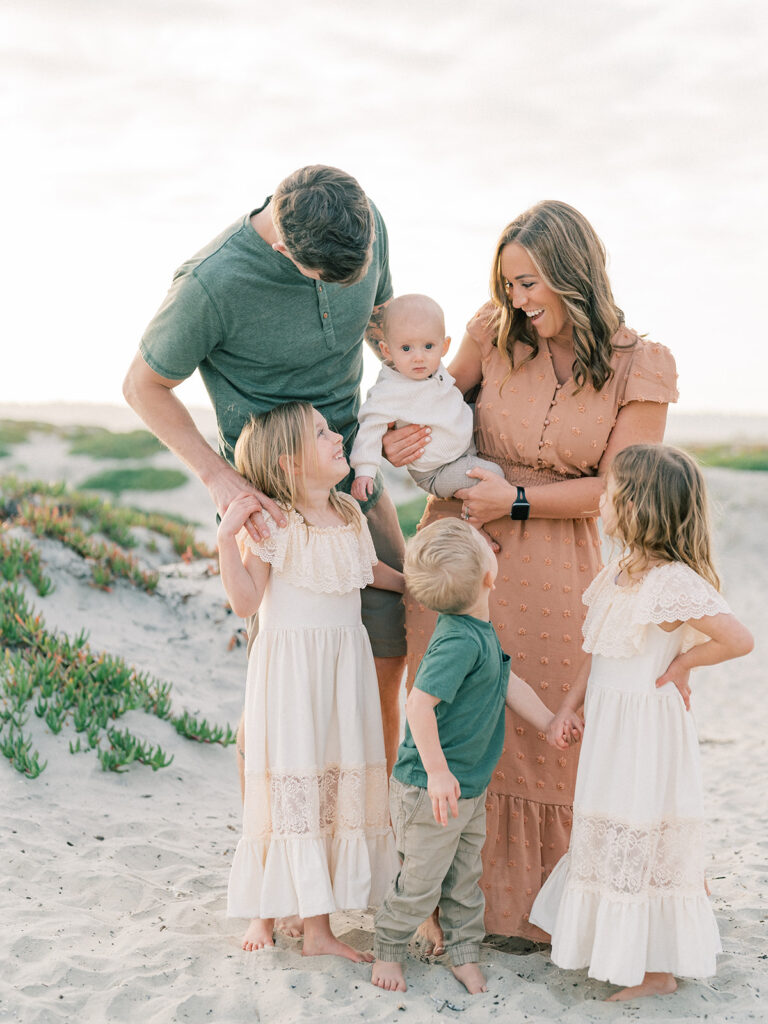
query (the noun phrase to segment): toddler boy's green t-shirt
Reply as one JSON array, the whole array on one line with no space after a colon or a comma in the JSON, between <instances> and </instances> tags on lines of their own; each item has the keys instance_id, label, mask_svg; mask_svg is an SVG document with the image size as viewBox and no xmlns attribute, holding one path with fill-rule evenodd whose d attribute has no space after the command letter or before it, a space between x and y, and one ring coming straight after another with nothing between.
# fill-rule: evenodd
<instances>
[{"instance_id":1,"label":"toddler boy's green t-shirt","mask_svg":"<svg viewBox=\"0 0 768 1024\"><path fill-rule=\"evenodd\" d=\"M178 269L167 296L142 337L140 352L151 369L172 380L188 378L198 367L217 416L220 453L232 463L234 446L247 417L292 400L306 400L320 410L333 428L343 434L347 455L357 429L364 335L373 308L392 298L386 227L374 204L375 237L370 267L364 279L350 286L316 281L303 275L289 259L274 250L252 227L248 213Z\"/></svg>"},{"instance_id":2,"label":"toddler boy's green t-shirt","mask_svg":"<svg viewBox=\"0 0 768 1024\"><path fill-rule=\"evenodd\" d=\"M510 672L510 658L503 652L492 624L467 615L440 614L429 645L416 674L414 687L440 699L435 709L440 743L450 770L460 783L462 799L479 796L487 786L502 751L504 739L504 707ZM427 775L409 728L408 723L392 774L402 783L427 788Z\"/></svg>"}]
</instances>

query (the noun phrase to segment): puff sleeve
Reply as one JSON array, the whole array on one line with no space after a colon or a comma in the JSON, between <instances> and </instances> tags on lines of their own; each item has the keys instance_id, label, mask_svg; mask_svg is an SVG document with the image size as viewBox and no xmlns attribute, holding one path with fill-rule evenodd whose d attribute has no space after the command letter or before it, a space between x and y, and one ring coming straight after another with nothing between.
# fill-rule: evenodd
<instances>
[{"instance_id":1,"label":"puff sleeve","mask_svg":"<svg viewBox=\"0 0 768 1024\"><path fill-rule=\"evenodd\" d=\"M675 360L669 349L660 344L639 338L633 352L621 406L634 401L647 401L665 404L677 402L679 396Z\"/></svg>"}]
</instances>

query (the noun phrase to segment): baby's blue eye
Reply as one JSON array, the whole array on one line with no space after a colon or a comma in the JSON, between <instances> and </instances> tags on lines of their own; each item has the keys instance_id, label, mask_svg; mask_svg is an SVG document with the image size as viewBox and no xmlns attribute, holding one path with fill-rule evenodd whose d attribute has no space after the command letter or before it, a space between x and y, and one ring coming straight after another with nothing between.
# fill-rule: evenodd
<instances>
[{"instance_id":1,"label":"baby's blue eye","mask_svg":"<svg viewBox=\"0 0 768 1024\"><path fill-rule=\"evenodd\" d=\"M410 350L410 345L403 345L401 350L404 352L409 352Z\"/></svg>"},{"instance_id":2,"label":"baby's blue eye","mask_svg":"<svg viewBox=\"0 0 768 1024\"><path fill-rule=\"evenodd\" d=\"M428 350L432 349L434 347L433 343L427 343L425 347Z\"/></svg>"}]
</instances>

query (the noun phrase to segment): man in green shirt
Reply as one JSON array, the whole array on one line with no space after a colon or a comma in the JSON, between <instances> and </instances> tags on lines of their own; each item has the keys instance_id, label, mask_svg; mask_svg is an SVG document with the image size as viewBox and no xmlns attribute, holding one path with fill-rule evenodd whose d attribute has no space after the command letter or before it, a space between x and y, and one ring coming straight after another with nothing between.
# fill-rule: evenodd
<instances>
[{"instance_id":1,"label":"man in green shirt","mask_svg":"<svg viewBox=\"0 0 768 1024\"><path fill-rule=\"evenodd\" d=\"M205 483L219 515L243 491L256 493L262 506L283 526L286 519L272 501L245 481L232 466L234 444L247 417L293 399L309 400L344 437L348 455L356 432L364 339L378 353L383 309L392 297L387 232L382 218L354 178L335 168L318 165L299 169L283 181L263 205L235 222L176 271L169 293L147 329L123 385L125 398L156 436ZM399 690L405 665L404 612L399 595L367 588L363 595L363 616L376 658L389 768L394 760L399 732ZM364 508L380 560L398 568L402 561L403 543L394 507L379 481ZM173 389L198 368L217 414L219 453L208 445ZM255 540L269 532L260 511L246 525ZM351 479L340 485L348 490Z\"/></svg>"}]
</instances>

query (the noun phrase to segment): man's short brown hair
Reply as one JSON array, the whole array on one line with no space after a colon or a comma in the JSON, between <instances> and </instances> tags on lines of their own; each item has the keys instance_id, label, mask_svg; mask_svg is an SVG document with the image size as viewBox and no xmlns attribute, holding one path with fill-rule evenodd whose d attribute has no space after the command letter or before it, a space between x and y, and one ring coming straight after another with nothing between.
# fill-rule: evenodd
<instances>
[{"instance_id":1,"label":"man's short brown hair","mask_svg":"<svg viewBox=\"0 0 768 1024\"><path fill-rule=\"evenodd\" d=\"M356 179L336 168L323 165L310 165L295 171L279 184L272 198L274 222L283 243L294 260L306 269L318 272L323 281L351 284L362 279L369 267L374 236L374 219L369 201Z\"/></svg>"}]
</instances>

